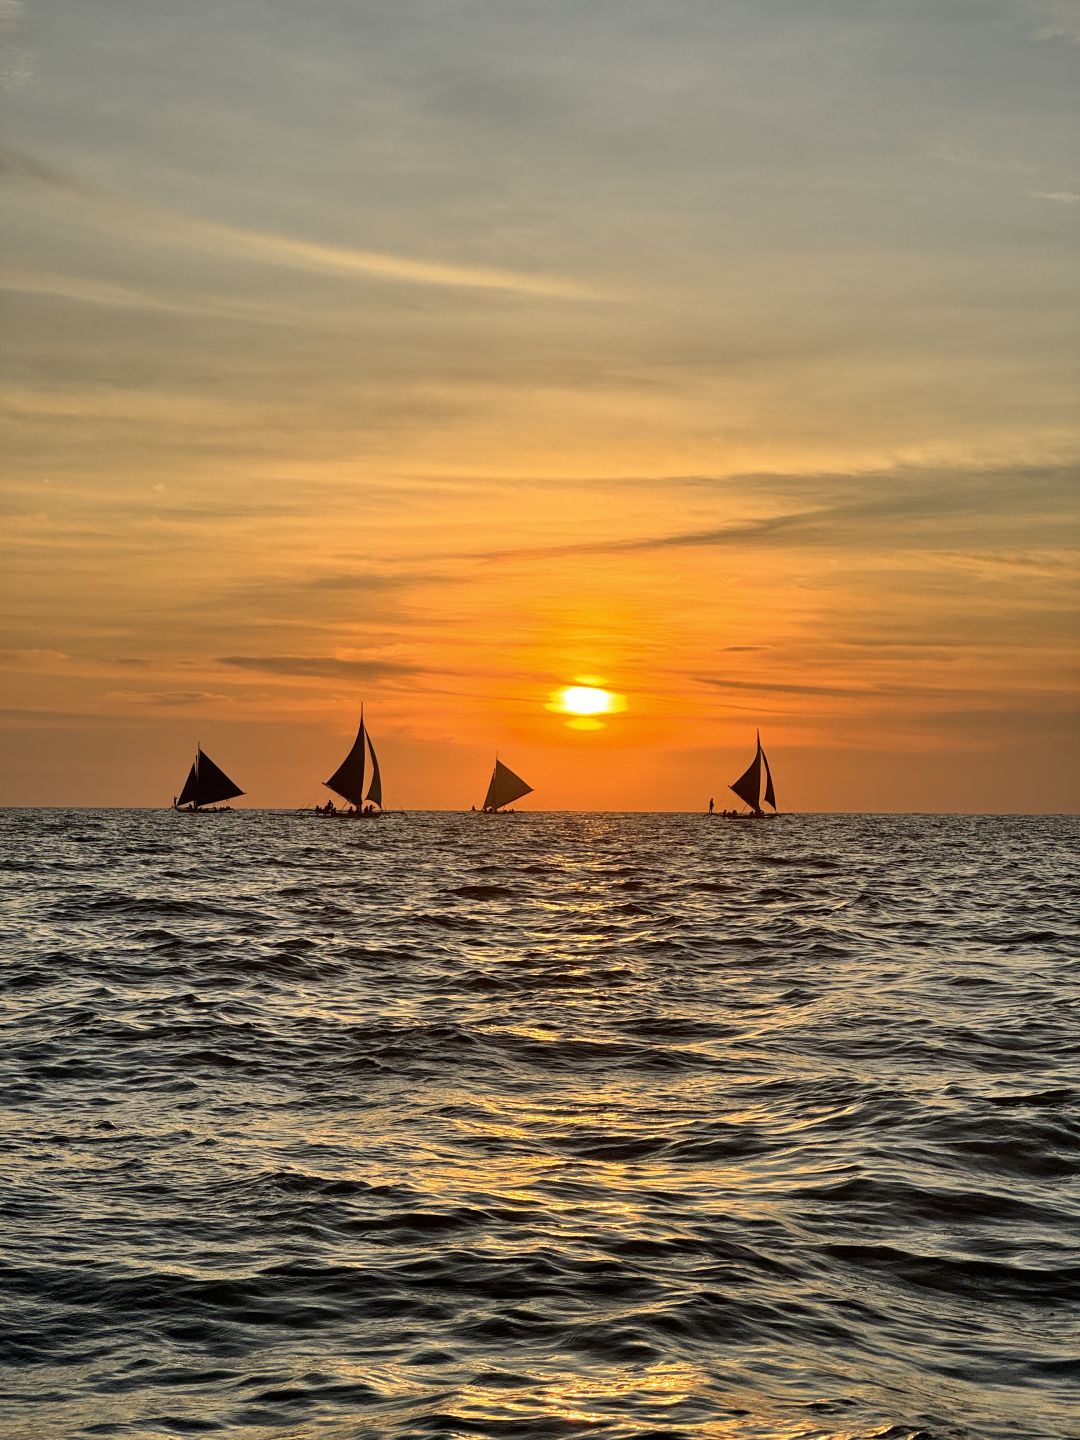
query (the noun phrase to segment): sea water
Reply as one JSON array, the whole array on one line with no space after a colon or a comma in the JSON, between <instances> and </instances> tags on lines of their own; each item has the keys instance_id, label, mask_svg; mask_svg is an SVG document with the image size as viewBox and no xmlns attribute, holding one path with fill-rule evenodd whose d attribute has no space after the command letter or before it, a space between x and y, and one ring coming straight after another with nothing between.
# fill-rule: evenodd
<instances>
[{"instance_id":1,"label":"sea water","mask_svg":"<svg viewBox=\"0 0 1080 1440\"><path fill-rule=\"evenodd\" d=\"M3 964L0 968L0 1435L9 1440L102 1436L359 1437L784 1437L1060 1440L1080 1434L1077 1355L1080 1318L1080 1052L1075 819L792 815L753 825L689 815L397 815L376 824L253 811L195 818L161 811L0 811Z\"/></svg>"}]
</instances>

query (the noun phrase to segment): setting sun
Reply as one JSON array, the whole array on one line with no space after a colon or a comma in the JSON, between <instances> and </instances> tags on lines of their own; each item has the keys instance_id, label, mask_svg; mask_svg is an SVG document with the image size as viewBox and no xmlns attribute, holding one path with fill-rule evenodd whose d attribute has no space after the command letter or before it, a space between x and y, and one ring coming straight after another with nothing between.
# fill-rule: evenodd
<instances>
[{"instance_id":1,"label":"setting sun","mask_svg":"<svg viewBox=\"0 0 1080 1440\"><path fill-rule=\"evenodd\" d=\"M584 716L590 716L609 713L612 708L614 697L609 691L590 685L574 685L563 689L558 694L559 708L568 713Z\"/></svg>"}]
</instances>

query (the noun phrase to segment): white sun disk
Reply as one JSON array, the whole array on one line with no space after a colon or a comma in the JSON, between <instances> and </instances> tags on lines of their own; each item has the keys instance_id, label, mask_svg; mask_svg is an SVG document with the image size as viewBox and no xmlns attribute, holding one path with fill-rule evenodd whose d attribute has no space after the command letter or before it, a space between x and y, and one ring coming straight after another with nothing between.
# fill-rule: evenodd
<instances>
[{"instance_id":1,"label":"white sun disk","mask_svg":"<svg viewBox=\"0 0 1080 1440\"><path fill-rule=\"evenodd\" d=\"M586 716L606 713L610 710L613 698L610 692L593 686L575 685L563 689L560 693L560 700L563 709L571 714Z\"/></svg>"}]
</instances>

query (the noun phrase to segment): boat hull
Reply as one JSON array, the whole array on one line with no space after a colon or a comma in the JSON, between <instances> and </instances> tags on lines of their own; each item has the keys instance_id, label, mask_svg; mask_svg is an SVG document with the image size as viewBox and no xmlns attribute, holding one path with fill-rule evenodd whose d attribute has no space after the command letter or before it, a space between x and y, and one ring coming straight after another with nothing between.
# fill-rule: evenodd
<instances>
[{"instance_id":1,"label":"boat hull","mask_svg":"<svg viewBox=\"0 0 1080 1440\"><path fill-rule=\"evenodd\" d=\"M325 812L320 810L303 812L310 816L321 820L376 821L384 818L383 811L369 814L344 811Z\"/></svg>"}]
</instances>

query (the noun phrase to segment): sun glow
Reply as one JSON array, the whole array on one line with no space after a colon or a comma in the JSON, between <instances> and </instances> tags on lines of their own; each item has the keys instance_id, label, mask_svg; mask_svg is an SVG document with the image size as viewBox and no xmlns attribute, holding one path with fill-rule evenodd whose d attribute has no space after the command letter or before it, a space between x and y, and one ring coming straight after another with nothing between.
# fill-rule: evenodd
<instances>
[{"instance_id":1,"label":"sun glow","mask_svg":"<svg viewBox=\"0 0 1080 1440\"><path fill-rule=\"evenodd\" d=\"M593 685L576 684L565 688L558 692L559 708L568 713L580 716L592 716L610 713L613 706L614 696L608 691Z\"/></svg>"},{"instance_id":2,"label":"sun glow","mask_svg":"<svg viewBox=\"0 0 1080 1440\"><path fill-rule=\"evenodd\" d=\"M580 731L599 731L605 729L605 721L626 709L626 700L623 695L605 688L600 676L578 675L572 684L551 693L547 709L567 717L567 727Z\"/></svg>"}]
</instances>

